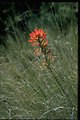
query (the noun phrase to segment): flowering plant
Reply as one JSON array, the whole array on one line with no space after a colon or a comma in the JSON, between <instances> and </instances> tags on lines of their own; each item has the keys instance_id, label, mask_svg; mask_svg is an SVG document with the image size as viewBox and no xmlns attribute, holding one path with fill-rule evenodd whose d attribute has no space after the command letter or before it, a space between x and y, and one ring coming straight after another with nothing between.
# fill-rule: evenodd
<instances>
[{"instance_id":1,"label":"flowering plant","mask_svg":"<svg viewBox=\"0 0 80 120\"><path fill-rule=\"evenodd\" d=\"M33 31L29 34L30 38L28 41L28 42L32 43L32 46L36 45L36 46L40 47L36 49L34 53L36 54L34 55L40 56L40 54L43 54L44 58L44 60L42 64L44 66L45 65L50 72L51 73L52 73L54 79L55 77L55 79L57 83L58 87L62 93L66 95L68 100L70 103L71 105L71 101L68 96L68 95L65 91L61 86L58 80L52 70L50 65L50 61L54 61L56 57L57 56L52 56L51 51L51 49L47 49L48 44L48 40L46 38L46 33L42 30L44 29L34 29L34 31Z\"/></svg>"}]
</instances>

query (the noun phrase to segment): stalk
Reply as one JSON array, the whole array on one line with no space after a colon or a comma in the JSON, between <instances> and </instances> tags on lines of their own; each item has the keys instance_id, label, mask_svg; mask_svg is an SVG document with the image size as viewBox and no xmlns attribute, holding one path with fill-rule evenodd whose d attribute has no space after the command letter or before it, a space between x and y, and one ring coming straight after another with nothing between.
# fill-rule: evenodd
<instances>
[{"instance_id":1,"label":"stalk","mask_svg":"<svg viewBox=\"0 0 80 120\"><path fill-rule=\"evenodd\" d=\"M62 86L60 84L57 78L53 72L52 70L49 62L46 55L45 54L46 48L44 51L43 49L40 45L41 49L41 50L45 57L45 60L47 64L47 66L46 64L47 68L51 74L52 74L55 79L57 83L57 86L63 95L65 95L69 102L71 107L75 106L73 105L71 100L70 99L68 95L64 90Z\"/></svg>"}]
</instances>

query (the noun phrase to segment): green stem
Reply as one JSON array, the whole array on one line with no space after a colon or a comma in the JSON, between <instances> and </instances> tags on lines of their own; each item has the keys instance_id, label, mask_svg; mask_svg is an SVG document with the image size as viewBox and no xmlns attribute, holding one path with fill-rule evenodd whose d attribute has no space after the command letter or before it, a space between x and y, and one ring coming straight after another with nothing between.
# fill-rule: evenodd
<instances>
[{"instance_id":1,"label":"green stem","mask_svg":"<svg viewBox=\"0 0 80 120\"><path fill-rule=\"evenodd\" d=\"M57 83L58 88L59 88L63 95L65 95L69 102L71 107L75 105L72 104L72 102L69 97L67 93L65 92L63 88L60 84L58 80L52 70L50 66L50 63L48 59L47 58L46 53L45 55L46 51L46 48L44 48L40 45L41 50L45 57L45 60L47 64L47 69L51 72L49 73L53 73L52 74L55 79ZM39 42L40 44L40 41Z\"/></svg>"},{"instance_id":2,"label":"green stem","mask_svg":"<svg viewBox=\"0 0 80 120\"><path fill-rule=\"evenodd\" d=\"M67 93L65 92L63 88L60 84L58 80L53 72L51 68L48 60L45 54L43 53L45 57L45 59L47 63L47 69L51 72L49 73L53 73L52 74L55 79L57 83L58 88L59 88L63 95L66 95L67 98L70 103L71 108L73 106L74 106L72 103L72 102L69 97Z\"/></svg>"}]
</instances>

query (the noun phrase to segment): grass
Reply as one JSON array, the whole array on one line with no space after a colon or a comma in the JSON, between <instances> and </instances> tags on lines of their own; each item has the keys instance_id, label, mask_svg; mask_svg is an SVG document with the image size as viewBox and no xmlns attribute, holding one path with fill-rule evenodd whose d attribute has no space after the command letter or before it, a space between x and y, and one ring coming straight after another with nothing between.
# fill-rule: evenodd
<instances>
[{"instance_id":1,"label":"grass","mask_svg":"<svg viewBox=\"0 0 80 120\"><path fill-rule=\"evenodd\" d=\"M77 78L78 78L77 71L77 63L78 65L77 56L78 58L77 51L78 47L77 46L78 39L77 30L77 23L72 20L71 21L70 23L66 22L67 26L68 26L66 30L63 27L61 33L60 29L56 16L54 16L52 12L46 12L45 10L45 15L43 16L44 10L39 17L32 13L27 14L27 12L26 11L24 15L23 22L21 19L22 27L16 21L16 20L9 17L9 25L8 22L6 28L10 28L7 33L6 40L6 47L2 46L0 46L0 118L3 119L37 119L77 119L77 87L78 83ZM41 28L45 29L44 30L47 34L47 38L49 41L49 48L51 48L52 54L57 56L55 60L51 63L51 67L53 74L46 68L43 66L41 66L41 62L42 58L38 58L33 54L35 47L33 48L28 42L29 37L28 34L36 27ZM65 92L67 94L63 94L61 87ZM56 78L58 82L60 86L57 85ZM21 29L24 27L24 30ZM25 36L24 32L26 32ZM26 19L29 18L28 20Z\"/></svg>"}]
</instances>

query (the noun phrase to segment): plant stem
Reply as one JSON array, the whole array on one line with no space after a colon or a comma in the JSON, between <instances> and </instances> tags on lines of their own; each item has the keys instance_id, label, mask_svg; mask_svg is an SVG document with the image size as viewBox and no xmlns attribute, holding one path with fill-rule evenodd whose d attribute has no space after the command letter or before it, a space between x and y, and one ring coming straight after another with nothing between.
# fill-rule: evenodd
<instances>
[{"instance_id":1,"label":"plant stem","mask_svg":"<svg viewBox=\"0 0 80 120\"><path fill-rule=\"evenodd\" d=\"M41 50L45 57L45 62L46 60L47 65L46 65L48 70L49 70L51 74L52 72L52 74L55 79L57 83L57 87L59 88L63 95L65 95L68 100L70 104L69 104L72 108L74 106L68 95L64 90L62 86L60 84L58 80L52 70L50 66L50 63L48 59L47 60L46 52L46 48L45 48L41 46L40 45ZM40 41L39 42L40 44Z\"/></svg>"},{"instance_id":2,"label":"plant stem","mask_svg":"<svg viewBox=\"0 0 80 120\"><path fill-rule=\"evenodd\" d=\"M69 102L71 107L74 106L68 95L64 90L62 86L60 84L58 80L52 70L49 63L47 58L45 54L45 59L47 63L47 69L51 72L49 73L53 73L52 74L55 79L57 83L58 88L59 88L63 95L65 95Z\"/></svg>"}]
</instances>

